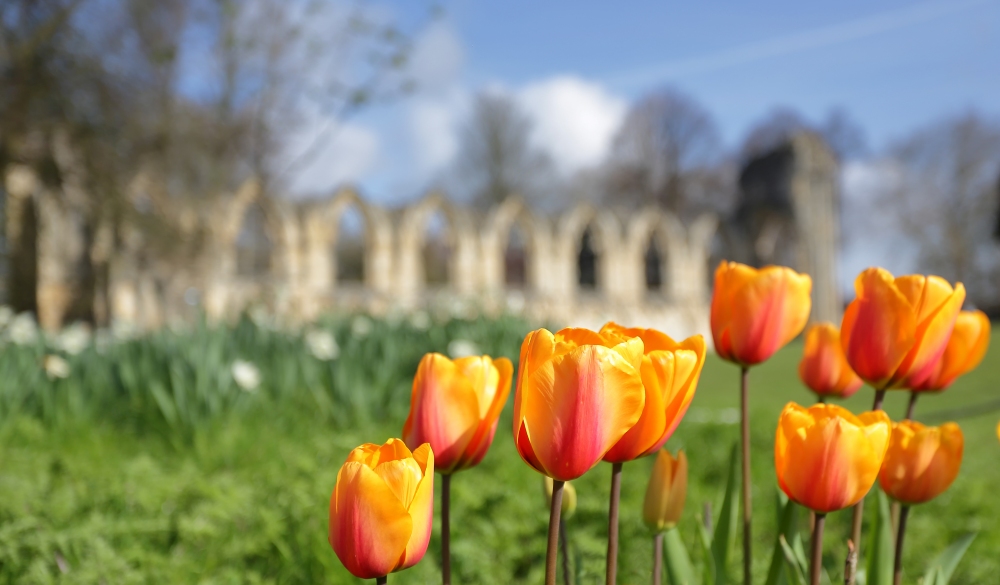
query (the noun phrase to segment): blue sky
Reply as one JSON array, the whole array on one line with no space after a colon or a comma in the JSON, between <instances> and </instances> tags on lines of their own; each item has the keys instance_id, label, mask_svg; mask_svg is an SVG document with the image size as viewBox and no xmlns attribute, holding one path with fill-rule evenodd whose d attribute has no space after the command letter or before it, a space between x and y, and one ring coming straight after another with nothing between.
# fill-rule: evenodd
<instances>
[{"instance_id":1,"label":"blue sky","mask_svg":"<svg viewBox=\"0 0 1000 585\"><path fill-rule=\"evenodd\" d=\"M455 134L473 94L485 88L511 93L539 125L537 145L550 151L567 173L595 163L629 104L646 92L667 84L690 94L713 114L727 144L735 148L751 125L777 106L788 106L817 121L835 107L844 108L860 123L875 151L937 118L972 108L1000 117L1000 0L844 1L833 3L777 1L629 2L552 2L456 0L442 3L444 17L429 23L425 3L399 1L382 5L405 25L423 24L415 42L414 73L423 90L410 99L371 109L343 123L323 160L308 171L296 187L300 191L326 190L344 180L356 183L371 196L388 204L416 197L444 171L457 147Z\"/></svg>"}]
</instances>

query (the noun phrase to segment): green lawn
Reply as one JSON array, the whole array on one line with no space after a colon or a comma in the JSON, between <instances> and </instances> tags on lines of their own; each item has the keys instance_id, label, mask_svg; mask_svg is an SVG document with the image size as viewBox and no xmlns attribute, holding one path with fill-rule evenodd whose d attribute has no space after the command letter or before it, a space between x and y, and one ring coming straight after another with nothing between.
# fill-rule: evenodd
<instances>
[{"instance_id":1,"label":"green lawn","mask_svg":"<svg viewBox=\"0 0 1000 585\"><path fill-rule=\"evenodd\" d=\"M95 386L121 384L128 374L102 378L95 363L134 354L122 352L101 359L94 351L75 360L72 378L46 387L47 398L30 407L4 408L0 426L0 583L297 583L356 583L342 567L326 541L328 499L340 464L354 445L399 435L408 403L408 377L424 349L443 349L453 337L471 338L493 354L516 358L523 324L476 322L397 331L379 322L363 343L350 340L346 324L331 324L343 349L328 377L289 373L276 364L302 359L302 371L321 372L329 366L304 362L302 346L273 333L248 338L216 332L218 343L258 357L266 380L261 392L185 424L166 424L150 400ZM479 467L459 474L453 480L453 569L455 583L541 583L547 518L540 476L520 460L511 441L509 403L490 453ZM912 511L905 558L906 582L915 584L930 558L965 531L981 532L957 571L952 583L995 583L1000 572L1000 533L992 526L1000 511L1000 498L988 494L1000 484L1000 446L994 430L1000 413L973 408L974 415L960 421L967 440L961 477L945 495ZM692 480L681 530L696 560L696 523L705 501L720 509L728 453L737 436L737 369L710 357L689 415L667 446L687 450ZM774 537L776 487L772 451L776 418L786 401L811 402L795 373L802 345L794 344L751 373L755 531L754 544L755 582L763 582ZM575 483L580 498L577 514L568 523L582 584L603 582L609 465L602 464ZM649 583L652 541L639 518L651 458L625 465L622 497L620 584ZM993 347L980 369L940 396L925 396L917 407L917 417L992 401L1000 369L1000 349ZM850 512L841 512L829 518L824 561L835 583L840 579ZM437 526L427 556L418 566L390 577L389 583L439 583ZM0 369L0 395L14 390L13 378L11 358ZM872 390L865 388L846 405L856 412L871 406ZM896 392L885 401L890 415L901 415L906 396ZM92 384L69 385L78 371L86 372ZM739 547L731 555L731 574L738 575ZM153 378L139 377L138 386L155 383Z\"/></svg>"}]
</instances>

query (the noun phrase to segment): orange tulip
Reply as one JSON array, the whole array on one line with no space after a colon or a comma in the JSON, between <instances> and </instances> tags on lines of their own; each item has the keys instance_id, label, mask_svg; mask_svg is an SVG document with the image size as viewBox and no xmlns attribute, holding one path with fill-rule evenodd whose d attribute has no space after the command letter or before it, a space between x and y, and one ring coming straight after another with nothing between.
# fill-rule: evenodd
<instances>
[{"instance_id":1,"label":"orange tulip","mask_svg":"<svg viewBox=\"0 0 1000 585\"><path fill-rule=\"evenodd\" d=\"M880 485L886 494L904 504L909 505L927 502L944 492L957 477L962 460L964 443L962 431L956 423L947 423L939 427L927 427L916 421L905 420L898 423L894 423L887 453L879 475Z\"/></svg>"},{"instance_id":2,"label":"orange tulip","mask_svg":"<svg viewBox=\"0 0 1000 585\"><path fill-rule=\"evenodd\" d=\"M380 577L413 566L424 556L430 538L433 513L433 486L434 456L429 444L425 444L411 452L400 439L390 439L383 445L365 444L353 450L340 470L330 504L329 542L343 564L356 577L367 579Z\"/></svg>"},{"instance_id":3,"label":"orange tulip","mask_svg":"<svg viewBox=\"0 0 1000 585\"><path fill-rule=\"evenodd\" d=\"M961 282L954 287L938 276L911 275L894 278L892 274L881 268L868 268L855 279L856 297L845 310L841 330L841 342L849 364L859 376L878 390L918 384L929 375L944 351L965 296L965 290Z\"/></svg>"},{"instance_id":4,"label":"orange tulip","mask_svg":"<svg viewBox=\"0 0 1000 585\"><path fill-rule=\"evenodd\" d=\"M706 346L702 335L696 335L678 343L665 334L652 329L624 328L614 323L608 323L601 330L601 334L609 337L617 335L623 338L638 337L643 341L644 351L640 372L645 392L645 400L642 414L636 423L603 458L606 462L623 463L658 451L669 438L685 414L694 395L705 359Z\"/></svg>"},{"instance_id":5,"label":"orange tulip","mask_svg":"<svg viewBox=\"0 0 1000 585\"><path fill-rule=\"evenodd\" d=\"M477 465L485 455L492 442L500 415L509 394L513 371L511 361L503 357L494 361L488 356L472 356L451 360L441 354L429 353L422 358L413 383L410 412L403 428L403 439L411 449L428 442L435 454L438 472L448 474Z\"/></svg>"},{"instance_id":6,"label":"orange tulip","mask_svg":"<svg viewBox=\"0 0 1000 585\"><path fill-rule=\"evenodd\" d=\"M811 327L807 332L803 357L799 365L799 374L802 381L819 396L834 396L846 398L854 394L863 383L847 362L840 341L840 330L831 323L819 323Z\"/></svg>"},{"instance_id":7,"label":"orange tulip","mask_svg":"<svg viewBox=\"0 0 1000 585\"><path fill-rule=\"evenodd\" d=\"M665 448L658 452L646 491L643 509L643 519L647 526L656 532L662 532L674 527L680 520L686 498L688 467L684 450L679 451L676 460Z\"/></svg>"},{"instance_id":8,"label":"orange tulip","mask_svg":"<svg viewBox=\"0 0 1000 585\"><path fill-rule=\"evenodd\" d=\"M819 404L806 408L790 402L780 415L775 446L775 466L780 487L792 500L819 513L826 513L852 506L864 497L875 481L887 449L890 435L890 421L884 411L867 412L857 416L837 405Z\"/></svg>"},{"instance_id":9,"label":"orange tulip","mask_svg":"<svg viewBox=\"0 0 1000 585\"><path fill-rule=\"evenodd\" d=\"M913 382L910 388L915 391L933 391L946 389L959 377L973 370L982 362L989 344L991 328L989 319L983 311L959 311L953 330L943 354L923 380Z\"/></svg>"},{"instance_id":10,"label":"orange tulip","mask_svg":"<svg viewBox=\"0 0 1000 585\"><path fill-rule=\"evenodd\" d=\"M723 261L716 270L711 309L711 327L716 351L721 358L745 366L755 365L765 361L779 349L797 336L806 325L811 308L811 277L798 273L786 267L772 266L756 269L739 263Z\"/></svg>"},{"instance_id":11,"label":"orange tulip","mask_svg":"<svg viewBox=\"0 0 1000 585\"><path fill-rule=\"evenodd\" d=\"M513 430L517 449L523 460L541 473L560 481L576 479L597 464L639 419L643 410L645 393L640 372L643 356L643 341L639 338L624 338L583 329L568 328L554 334L543 328L529 334L522 344L514 407Z\"/></svg>"}]
</instances>

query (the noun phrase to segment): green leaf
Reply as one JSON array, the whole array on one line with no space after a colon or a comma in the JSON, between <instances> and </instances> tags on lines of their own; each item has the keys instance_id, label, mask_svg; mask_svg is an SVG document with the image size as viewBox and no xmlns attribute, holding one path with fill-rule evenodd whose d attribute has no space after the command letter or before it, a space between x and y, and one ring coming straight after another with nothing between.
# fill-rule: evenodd
<instances>
[{"instance_id":1,"label":"green leaf","mask_svg":"<svg viewBox=\"0 0 1000 585\"><path fill-rule=\"evenodd\" d=\"M728 479L725 494L718 521L713 535L712 548L714 562L715 584L720 585L727 583L727 574L726 570L730 551L734 548L738 519L738 504L737 499L740 489L738 470L739 466L739 455L738 444L734 444L731 450Z\"/></svg>"},{"instance_id":2,"label":"green leaf","mask_svg":"<svg viewBox=\"0 0 1000 585\"><path fill-rule=\"evenodd\" d=\"M881 490L876 490L878 511L875 521L872 527L871 540L867 553L867 585L892 585L893 579L894 549L891 514L888 498Z\"/></svg>"},{"instance_id":3,"label":"green leaf","mask_svg":"<svg viewBox=\"0 0 1000 585\"><path fill-rule=\"evenodd\" d=\"M702 581L703 585L713 585L715 581L715 573L714 558L712 552L712 538L704 524L703 520L699 515L698 519L699 541L702 547Z\"/></svg>"},{"instance_id":4,"label":"green leaf","mask_svg":"<svg viewBox=\"0 0 1000 585\"><path fill-rule=\"evenodd\" d=\"M798 506L793 502L779 489L777 492L778 496L778 530L772 553L771 563L765 585L785 585L787 581L784 576L783 566L784 562L784 555L779 538L784 535L786 540L796 534L796 519Z\"/></svg>"},{"instance_id":5,"label":"green leaf","mask_svg":"<svg viewBox=\"0 0 1000 585\"><path fill-rule=\"evenodd\" d=\"M664 548L665 564L669 581L673 585L696 585L694 573L688 553L680 536L680 532L676 527L664 532Z\"/></svg>"},{"instance_id":6,"label":"green leaf","mask_svg":"<svg viewBox=\"0 0 1000 585\"><path fill-rule=\"evenodd\" d=\"M924 585L948 585L953 574L958 564L973 541L978 534L974 532L965 535L958 540L943 551L932 561L924 578Z\"/></svg>"},{"instance_id":7,"label":"green leaf","mask_svg":"<svg viewBox=\"0 0 1000 585\"><path fill-rule=\"evenodd\" d=\"M806 585L807 581L805 575L803 567L799 566L799 561L794 551L782 534L778 539L786 564L786 575L789 581L794 585Z\"/></svg>"}]
</instances>

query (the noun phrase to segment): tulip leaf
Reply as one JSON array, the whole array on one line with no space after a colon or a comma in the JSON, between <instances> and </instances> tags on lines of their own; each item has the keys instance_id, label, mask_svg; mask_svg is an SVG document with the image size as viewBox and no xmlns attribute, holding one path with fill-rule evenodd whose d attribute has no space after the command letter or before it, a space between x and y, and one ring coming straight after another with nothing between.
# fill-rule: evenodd
<instances>
[{"instance_id":1,"label":"tulip leaf","mask_svg":"<svg viewBox=\"0 0 1000 585\"><path fill-rule=\"evenodd\" d=\"M714 562L715 584L721 585L727 582L727 574L726 570L730 552L734 547L738 521L738 504L737 500L740 489L738 470L739 466L739 455L738 444L734 444L731 451L728 476L725 494L718 522L714 531L712 543L712 550Z\"/></svg>"},{"instance_id":2,"label":"tulip leaf","mask_svg":"<svg viewBox=\"0 0 1000 585\"><path fill-rule=\"evenodd\" d=\"M783 535L779 535L778 539L785 561L786 575L789 582L793 585L806 585L807 581L803 567L799 565L799 560L796 554Z\"/></svg>"},{"instance_id":3,"label":"tulip leaf","mask_svg":"<svg viewBox=\"0 0 1000 585\"><path fill-rule=\"evenodd\" d=\"M793 502L779 488L778 493L778 531L773 550L766 585L787 585L783 569L785 563L783 550L779 539L782 535L787 539L797 533L796 527L797 505Z\"/></svg>"},{"instance_id":4,"label":"tulip leaf","mask_svg":"<svg viewBox=\"0 0 1000 585\"><path fill-rule=\"evenodd\" d=\"M872 528L870 544L867 553L868 560L866 573L867 577L867 585L892 585L893 579L894 549L894 541L892 531L892 521L888 497L880 490L876 490L878 511Z\"/></svg>"},{"instance_id":5,"label":"tulip leaf","mask_svg":"<svg viewBox=\"0 0 1000 585\"><path fill-rule=\"evenodd\" d=\"M699 538L702 548L702 564L703 568L702 577L702 581L703 585L713 585L715 582L715 571L714 560L712 552L712 538L701 517L699 517L698 527L699 533Z\"/></svg>"},{"instance_id":6,"label":"tulip leaf","mask_svg":"<svg viewBox=\"0 0 1000 585\"><path fill-rule=\"evenodd\" d=\"M965 535L952 544L936 557L931 563L924 577L923 582L926 585L948 585L953 574L958 564L973 541L978 534L974 532Z\"/></svg>"},{"instance_id":7,"label":"tulip leaf","mask_svg":"<svg viewBox=\"0 0 1000 585\"><path fill-rule=\"evenodd\" d=\"M680 531L675 527L664 532L664 554L667 573L670 585L695 585L694 573L687 550L680 536Z\"/></svg>"}]
</instances>

